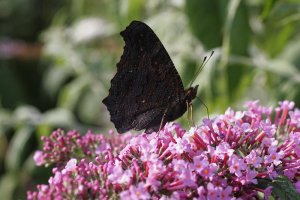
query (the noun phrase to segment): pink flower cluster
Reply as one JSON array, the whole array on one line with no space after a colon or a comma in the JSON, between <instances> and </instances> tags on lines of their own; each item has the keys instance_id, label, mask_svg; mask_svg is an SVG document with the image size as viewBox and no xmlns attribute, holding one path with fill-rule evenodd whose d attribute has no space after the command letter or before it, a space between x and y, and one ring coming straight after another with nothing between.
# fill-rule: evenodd
<instances>
[{"instance_id":1,"label":"pink flower cluster","mask_svg":"<svg viewBox=\"0 0 300 200\"><path fill-rule=\"evenodd\" d=\"M60 130L53 132L51 136L43 138L44 144L43 151L38 151L35 156L36 165L47 165L54 164L53 175L49 180L47 185L38 185L36 191L28 191L27 199L150 199L225 199L247 199L256 198L259 194L263 194L266 200L270 195L274 195L272 182L281 177L286 177L296 194L300 192L300 110L294 108L294 103L286 101L280 102L280 106L274 109L260 106L257 101L246 103L247 110L234 112L231 108L223 114L211 119L205 119L200 126L192 127L188 132L175 123L169 123L158 134L124 135L116 135L112 133L108 136L92 134L90 132L83 136L79 135L76 131L66 133Z\"/></svg>"}]
</instances>

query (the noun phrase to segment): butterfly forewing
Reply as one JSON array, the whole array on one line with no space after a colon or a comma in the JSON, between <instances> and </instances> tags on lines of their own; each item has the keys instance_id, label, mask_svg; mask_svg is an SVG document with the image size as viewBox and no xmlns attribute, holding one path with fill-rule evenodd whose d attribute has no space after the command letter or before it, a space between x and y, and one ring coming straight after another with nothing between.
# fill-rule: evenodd
<instances>
[{"instance_id":1,"label":"butterfly forewing","mask_svg":"<svg viewBox=\"0 0 300 200\"><path fill-rule=\"evenodd\" d=\"M109 91L109 95L103 100L109 111L111 116L111 120L119 132L122 133L132 129L140 130L150 128L160 123L165 111L172 102L176 102L183 98L184 94L184 90L182 82L178 73L170 57L162 44L151 28L142 22L137 21L133 21L121 34L125 41L124 52L117 66L117 72L111 82L111 87Z\"/></svg>"}]
</instances>

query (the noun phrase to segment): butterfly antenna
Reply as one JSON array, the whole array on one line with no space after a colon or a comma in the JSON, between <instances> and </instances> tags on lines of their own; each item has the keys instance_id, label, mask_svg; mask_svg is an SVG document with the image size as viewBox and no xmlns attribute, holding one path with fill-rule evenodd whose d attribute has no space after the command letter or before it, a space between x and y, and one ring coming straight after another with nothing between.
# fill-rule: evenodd
<instances>
[{"instance_id":1,"label":"butterfly antenna","mask_svg":"<svg viewBox=\"0 0 300 200\"><path fill-rule=\"evenodd\" d=\"M195 97L205 106L208 118L209 119L210 118L209 115L209 110L206 104L197 96Z\"/></svg>"},{"instance_id":2,"label":"butterfly antenna","mask_svg":"<svg viewBox=\"0 0 300 200\"><path fill-rule=\"evenodd\" d=\"M195 74L194 75L190 83L190 87L191 87L197 77L207 63L213 55L214 53L214 51L212 51L210 56L207 58L207 56L205 56L202 63Z\"/></svg>"}]
</instances>

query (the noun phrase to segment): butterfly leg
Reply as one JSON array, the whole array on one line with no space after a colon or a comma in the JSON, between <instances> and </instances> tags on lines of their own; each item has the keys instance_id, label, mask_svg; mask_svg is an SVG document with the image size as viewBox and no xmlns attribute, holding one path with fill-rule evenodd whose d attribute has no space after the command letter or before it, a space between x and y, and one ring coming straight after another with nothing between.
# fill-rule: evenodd
<instances>
[{"instance_id":1,"label":"butterfly leg","mask_svg":"<svg viewBox=\"0 0 300 200\"><path fill-rule=\"evenodd\" d=\"M192 104L189 105L190 109L191 117L190 115L192 124L194 127L195 125L193 117L193 107Z\"/></svg>"},{"instance_id":2,"label":"butterfly leg","mask_svg":"<svg viewBox=\"0 0 300 200\"><path fill-rule=\"evenodd\" d=\"M188 112L188 118L189 124L190 126L194 126L195 125L193 120L193 116L192 105L191 103L186 102L186 104Z\"/></svg>"},{"instance_id":3,"label":"butterfly leg","mask_svg":"<svg viewBox=\"0 0 300 200\"><path fill-rule=\"evenodd\" d=\"M162 129L165 124L164 119L165 121L165 117L168 109L167 107L165 110L160 124L159 131Z\"/></svg>"},{"instance_id":4,"label":"butterfly leg","mask_svg":"<svg viewBox=\"0 0 300 200\"><path fill-rule=\"evenodd\" d=\"M187 116L189 125L191 126L190 121L190 111L189 107L188 102L186 102L187 110Z\"/></svg>"}]
</instances>

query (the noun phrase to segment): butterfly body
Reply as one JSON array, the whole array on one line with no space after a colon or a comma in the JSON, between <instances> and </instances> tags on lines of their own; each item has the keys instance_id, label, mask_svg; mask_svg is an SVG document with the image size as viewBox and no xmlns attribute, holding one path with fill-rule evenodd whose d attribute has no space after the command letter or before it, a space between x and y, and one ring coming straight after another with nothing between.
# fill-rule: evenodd
<instances>
[{"instance_id":1,"label":"butterfly body","mask_svg":"<svg viewBox=\"0 0 300 200\"><path fill-rule=\"evenodd\" d=\"M195 97L197 92L197 87L191 87L184 91L181 79L170 57L162 44L151 28L142 22L137 21L133 21L121 34L125 41L124 52L119 63L117 65L117 72L111 81L111 87L109 91L109 95L103 100L109 111L111 116L111 120L120 134L132 129L139 130L146 129L146 133L157 131L167 122L172 121L183 115L186 111L188 106Z\"/></svg>"}]
</instances>

